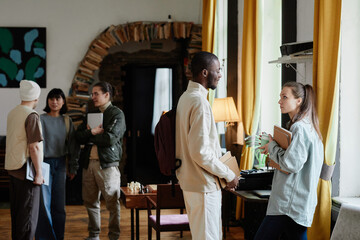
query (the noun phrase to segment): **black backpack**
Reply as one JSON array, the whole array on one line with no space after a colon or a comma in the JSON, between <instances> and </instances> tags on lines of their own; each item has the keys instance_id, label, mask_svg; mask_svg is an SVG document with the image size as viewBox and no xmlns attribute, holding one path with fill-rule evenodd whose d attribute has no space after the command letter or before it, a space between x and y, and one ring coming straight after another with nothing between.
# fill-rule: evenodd
<instances>
[{"instance_id":1,"label":"black backpack","mask_svg":"<svg viewBox=\"0 0 360 240\"><path fill-rule=\"evenodd\" d=\"M181 159L176 159L175 152L176 115L176 107L175 107L161 116L161 117L155 128L154 142L157 159L159 164L160 172L164 175L172 177L172 183L177 182L176 177L175 171L181 166Z\"/></svg>"}]
</instances>

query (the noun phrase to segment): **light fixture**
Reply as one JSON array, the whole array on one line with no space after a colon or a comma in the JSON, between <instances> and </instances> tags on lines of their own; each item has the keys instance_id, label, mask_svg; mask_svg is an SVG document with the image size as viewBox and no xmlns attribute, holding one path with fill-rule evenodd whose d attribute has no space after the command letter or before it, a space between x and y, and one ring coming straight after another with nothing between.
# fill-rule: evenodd
<instances>
[{"instance_id":1,"label":"light fixture","mask_svg":"<svg viewBox=\"0 0 360 240\"><path fill-rule=\"evenodd\" d=\"M212 108L215 122L226 122L226 127L234 125L234 122L239 122L240 120L238 113L236 109L234 101L232 97L227 97L225 98L215 98L214 101Z\"/></svg>"}]
</instances>

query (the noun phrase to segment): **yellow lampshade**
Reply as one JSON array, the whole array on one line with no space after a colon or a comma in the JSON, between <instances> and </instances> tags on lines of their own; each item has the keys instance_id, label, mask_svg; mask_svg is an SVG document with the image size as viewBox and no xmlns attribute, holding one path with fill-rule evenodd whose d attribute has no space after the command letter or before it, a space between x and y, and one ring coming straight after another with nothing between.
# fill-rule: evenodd
<instances>
[{"instance_id":1,"label":"yellow lampshade","mask_svg":"<svg viewBox=\"0 0 360 240\"><path fill-rule=\"evenodd\" d=\"M234 101L232 97L227 97L225 98L215 98L214 101L213 106L212 108L215 121L216 122L226 122L228 123L239 122L240 120L238 113L236 109Z\"/></svg>"}]
</instances>

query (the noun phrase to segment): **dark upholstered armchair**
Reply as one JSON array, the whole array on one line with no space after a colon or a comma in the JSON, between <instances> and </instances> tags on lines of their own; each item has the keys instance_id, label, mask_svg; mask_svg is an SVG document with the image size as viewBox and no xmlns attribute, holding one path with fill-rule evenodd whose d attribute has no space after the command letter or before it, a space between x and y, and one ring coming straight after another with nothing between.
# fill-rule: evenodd
<instances>
[{"instance_id":1,"label":"dark upholstered armchair","mask_svg":"<svg viewBox=\"0 0 360 240\"><path fill-rule=\"evenodd\" d=\"M182 190L178 184L173 185L169 184L158 184L157 187L157 198L156 202L147 196L148 216L148 239L152 239L152 227L156 232L156 240L160 239L160 232L171 231L186 231L190 230L187 214L173 214L161 215L161 209L184 209L185 207ZM156 210L156 215L152 215L151 210L154 206Z\"/></svg>"}]
</instances>

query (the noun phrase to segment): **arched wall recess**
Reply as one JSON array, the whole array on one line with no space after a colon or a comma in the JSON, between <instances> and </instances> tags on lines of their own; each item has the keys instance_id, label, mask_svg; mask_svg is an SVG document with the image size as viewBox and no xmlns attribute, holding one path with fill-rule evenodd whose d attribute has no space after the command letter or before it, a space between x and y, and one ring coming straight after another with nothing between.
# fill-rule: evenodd
<instances>
[{"instance_id":1,"label":"arched wall recess","mask_svg":"<svg viewBox=\"0 0 360 240\"><path fill-rule=\"evenodd\" d=\"M190 78L188 67L193 55L201 49L202 40L201 35L201 25L196 25L190 22L134 22L115 26L111 25L98 35L91 43L85 55L81 61L74 75L71 88L71 94L67 99L68 113L72 118L75 126L82 123L83 117L86 114L90 97L89 90L94 80L101 80L105 79L110 82L110 78L102 77L107 72L109 72L118 78L124 78L121 75L123 67L139 58L140 54L148 62L154 61L155 57L158 63L169 63L168 59L172 54L149 49L130 54L125 52L118 52L118 49L127 46L124 44L134 45L146 42L156 43L159 40L165 40L183 42L186 53L181 54L185 59L179 58L178 64L183 67L178 68L180 75ZM122 80L117 80L116 84L112 83L115 89L119 88L118 94L112 103L120 107L123 102L122 98L123 94L122 86L125 82ZM124 173L124 165L127 163L128 147L125 143L123 149L123 158L120 168L124 177L129 175L134 177L135 173ZM127 143L131 141L130 137L126 135L128 139ZM128 119L131 119L131 115L127 113ZM129 125L129 134L131 129L130 123ZM121 180L126 183L126 178ZM127 109L122 108L124 112Z\"/></svg>"},{"instance_id":2,"label":"arched wall recess","mask_svg":"<svg viewBox=\"0 0 360 240\"><path fill-rule=\"evenodd\" d=\"M70 95L67 99L67 103L69 111L68 114L73 119L75 126L82 122L82 118L86 112L87 108L87 103L90 98L89 89L94 80L95 75L101 66L102 61L109 53L110 48L122 45L132 41L141 43L140 42L164 39L188 39L189 44L186 48L187 56L184 60L184 68L185 74L188 79L191 77L189 67L192 57L196 52L201 51L202 43L201 31L202 31L201 25L195 24L191 22L148 22L142 21L140 22L135 22L109 26L92 41L85 55L81 61L74 75L70 91Z\"/></svg>"},{"instance_id":3,"label":"arched wall recess","mask_svg":"<svg viewBox=\"0 0 360 240\"><path fill-rule=\"evenodd\" d=\"M187 49L188 57L184 61L184 65L187 77L189 77L188 64L193 54L201 50L201 25L196 25L191 22L134 22L132 23L120 24L116 26L112 25L107 28L92 41L87 52L80 63L73 79L71 95L73 97L78 97L85 100L88 96L88 90L94 79L95 72L100 68L102 60L107 56L111 47L125 44L130 41L141 42L162 39L190 39Z\"/></svg>"}]
</instances>

